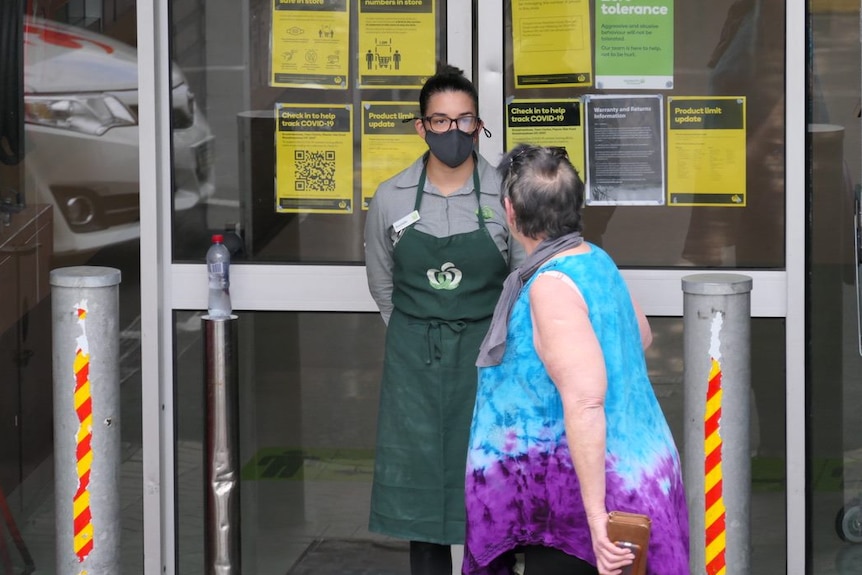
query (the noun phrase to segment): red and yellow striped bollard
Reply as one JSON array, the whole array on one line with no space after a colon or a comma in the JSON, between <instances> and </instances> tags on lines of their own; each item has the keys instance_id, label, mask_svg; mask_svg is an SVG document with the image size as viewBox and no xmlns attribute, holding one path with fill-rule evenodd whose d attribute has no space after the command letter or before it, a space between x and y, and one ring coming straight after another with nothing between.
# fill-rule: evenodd
<instances>
[{"instance_id":1,"label":"red and yellow striped bollard","mask_svg":"<svg viewBox=\"0 0 862 575\"><path fill-rule=\"evenodd\" d=\"M78 340L74 363L74 370L76 383L74 395L74 407L79 423L76 435L76 467L78 486L73 498L73 547L78 560L83 563L93 549L93 530L89 488L91 470L93 461L92 438L92 401L89 374L89 356L86 329L87 308L85 301L77 310L82 333Z\"/></svg>"},{"instance_id":2,"label":"red and yellow striped bollard","mask_svg":"<svg viewBox=\"0 0 862 575\"><path fill-rule=\"evenodd\" d=\"M726 546L726 512L723 496L721 421L722 405L721 366L716 359L712 357L706 399L706 408L704 416L704 441L705 541L705 551L706 573L710 575L724 575L726 568L725 554Z\"/></svg>"},{"instance_id":3,"label":"red and yellow striped bollard","mask_svg":"<svg viewBox=\"0 0 862 575\"><path fill-rule=\"evenodd\" d=\"M684 387L684 477L689 515L690 574L695 575L750 575L750 509L751 487L750 403L751 383L750 350L750 300L753 281L749 276L729 273L702 273L683 277Z\"/></svg>"},{"instance_id":4,"label":"red and yellow striped bollard","mask_svg":"<svg viewBox=\"0 0 862 575\"><path fill-rule=\"evenodd\" d=\"M120 482L121 450L119 351L119 269L88 266L53 269L50 275L52 294L53 380L56 575L94 575L102 573L121 573L120 558Z\"/></svg>"}]
</instances>

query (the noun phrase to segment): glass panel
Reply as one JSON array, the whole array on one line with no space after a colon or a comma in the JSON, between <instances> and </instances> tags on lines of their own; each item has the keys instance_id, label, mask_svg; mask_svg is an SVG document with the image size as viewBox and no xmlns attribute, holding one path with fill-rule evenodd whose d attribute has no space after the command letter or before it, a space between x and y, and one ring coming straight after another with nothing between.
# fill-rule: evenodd
<instances>
[{"instance_id":1,"label":"glass panel","mask_svg":"<svg viewBox=\"0 0 862 575\"><path fill-rule=\"evenodd\" d=\"M239 456L241 471L242 574L284 574L299 560L317 561L319 543L324 540L332 547L352 541L368 541L367 553L381 553L377 561L367 557L369 572L394 556L408 570L403 544L371 533L367 529L384 327L378 314L294 313L256 312L242 314L239 320ZM177 312L177 420L178 550L180 575L203 573L203 439L205 435L203 353L200 315L194 312ZM350 571L338 550L327 558L328 571L302 571L337 574Z\"/></svg>"},{"instance_id":2,"label":"glass panel","mask_svg":"<svg viewBox=\"0 0 862 575\"><path fill-rule=\"evenodd\" d=\"M412 70L434 71L435 62L445 59L445 1L425 0L419 4L428 12L391 8L391 13L360 23L360 3L343 0L326 0L320 9L297 9L301 3L278 3L268 0L203 5L191 0L172 0L173 59L186 74L195 101L195 119L202 115L200 137L187 141L182 131L174 131L174 148L185 146L186 154L177 154L173 175L180 190L204 183L206 201L188 210L175 203L174 261L202 261L213 232L224 233L236 261L355 264L364 262L363 232L365 220L363 178L374 180L372 186L400 170L423 152L421 148L407 161L396 160L403 142L382 151L365 150L373 157L363 159L363 146L370 146L363 134L363 111L369 102L404 103L410 115L418 114L418 93L422 78L413 76ZM276 134L275 109L284 104L286 113L307 114L312 123L332 114L340 118L335 126L292 126L301 137L286 143L285 133ZM188 108L188 97L174 89L174 109ZM406 138L408 148L421 140L417 136ZM414 55L412 59L399 59L406 49ZM403 125L398 121L390 133L398 133ZM391 72L403 67L403 75Z\"/></svg>"},{"instance_id":3,"label":"glass panel","mask_svg":"<svg viewBox=\"0 0 862 575\"><path fill-rule=\"evenodd\" d=\"M299 561L316 561L320 553L328 558L321 575L346 573L343 562L358 556L337 544L347 541L371 542L360 550L372 571L376 561L406 561L403 543L371 533L367 529L381 367L385 327L377 314L254 312L239 317L239 458L241 470L241 504L242 572L251 575L282 575ZM763 534L753 541L752 572L777 575L785 572L784 387L784 321L758 318L752 324L753 391L751 532ZM179 574L203 573L203 479L205 423L202 324L199 312L176 312L177 498ZM681 451L683 443L683 318L650 318L655 340L647 354L650 376Z\"/></svg>"},{"instance_id":4,"label":"glass panel","mask_svg":"<svg viewBox=\"0 0 862 575\"><path fill-rule=\"evenodd\" d=\"M588 3L571 2L551 16L530 10L542 3L522 1L517 25L513 25L512 0L505 4L504 61L504 100L506 104L542 100L560 102L589 95L631 96L637 98L657 94L664 96L665 126L669 126L667 104L671 98L696 97L712 106L723 97L746 98L745 143L725 145L704 138L689 158L684 156L691 148L669 144L670 130L665 128L665 153L662 169L654 157L656 173L665 168L668 187L673 178L690 180L687 187L681 184L667 191L682 196L691 189L704 195L678 202L665 199L664 205L587 205L584 214L586 238L607 248L622 267L657 267L680 266L743 268L781 268L784 264L784 36L785 4L782 0L692 1L660 3L671 7L670 16L663 19L668 29L653 31L636 16L622 16L609 11L601 26L595 23L602 11L618 5L593 0ZM575 34L565 33L573 52L584 49L583 72L613 72L615 63L640 53L660 53L670 67L672 88L640 88L642 78L619 76L634 87L597 88L597 83L573 73L569 78L554 77L552 70L542 70L544 61L566 62L563 57L546 51L559 49L559 44L544 46L540 40L568 30L580 30ZM567 145L566 136L544 128L555 123L527 113L516 126L522 131L507 138L506 150L517 140L540 140L547 145ZM596 169L608 170L603 180L638 180L642 165L630 161L614 169L610 160L594 162ZM711 180L744 170L747 176L737 183L747 198L740 204L735 189L711 184ZM629 151L611 134L610 150L587 149L587 154L605 153L621 157ZM644 67L662 68L662 61L640 59ZM638 129L646 119L633 116L630 120ZM726 204L709 198L709 193L727 198ZM591 33L592 44L575 45ZM576 6L588 4L590 12L585 14ZM603 51L611 53L598 69ZM532 80L530 71L546 72ZM579 158L586 175L591 169Z\"/></svg>"},{"instance_id":5,"label":"glass panel","mask_svg":"<svg viewBox=\"0 0 862 575\"><path fill-rule=\"evenodd\" d=\"M375 545L366 550L369 557L398 558L393 550L403 550L402 544L367 531L371 489L371 476L385 328L377 314L256 312L242 314L239 320L239 456L241 476L242 573L254 574L284 574L322 539L372 541ZM785 574L784 376L775 366L784 365L784 320L755 319L752 324L752 381L753 385L751 530L762 535L752 542L752 573ZM203 539L204 400L203 347L199 312L177 312L176 329L178 545L181 575L202 573ZM655 340L646 354L650 377L681 451L683 443L683 318L650 318ZM326 559L328 568L336 568L344 557L336 550Z\"/></svg>"},{"instance_id":6,"label":"glass panel","mask_svg":"<svg viewBox=\"0 0 862 575\"><path fill-rule=\"evenodd\" d=\"M121 458L117 465L121 525L106 526L123 533L118 541L123 573L143 573L143 531L142 516L140 330L138 189L137 68L134 1L118 0L112 2L16 0L0 3L0 208L0 474L0 569L5 573L55 572L57 549L72 549L72 541L56 541L55 525L72 526L73 516L57 516L54 486L56 476L53 432L61 420L53 409L53 345L50 270L75 264L120 269L119 350L121 407L112 424L121 425ZM96 541L103 537L104 524L94 525ZM93 502L102 496L91 492Z\"/></svg>"},{"instance_id":7,"label":"glass panel","mask_svg":"<svg viewBox=\"0 0 862 575\"><path fill-rule=\"evenodd\" d=\"M862 555L862 441L858 428L862 391L862 360L860 354L857 235L854 231L854 212L858 207L860 140L859 112L860 68L859 3L831 1L814 1L809 3L810 46L808 107L811 112L809 130L809 278L808 362L807 385L809 401L808 427L809 447L808 508L810 512L808 532L813 557L810 572L847 574L859 572Z\"/></svg>"}]
</instances>

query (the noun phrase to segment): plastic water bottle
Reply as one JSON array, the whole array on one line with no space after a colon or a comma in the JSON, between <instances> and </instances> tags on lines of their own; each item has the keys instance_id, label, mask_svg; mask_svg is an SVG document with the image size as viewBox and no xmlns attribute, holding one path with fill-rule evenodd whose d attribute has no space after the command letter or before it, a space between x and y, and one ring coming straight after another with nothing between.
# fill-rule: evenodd
<instances>
[{"instance_id":1,"label":"plastic water bottle","mask_svg":"<svg viewBox=\"0 0 862 575\"><path fill-rule=\"evenodd\" d=\"M229 317L232 312L229 290L230 280L229 281L230 252L223 242L223 235L215 233L212 237L212 243L207 252L206 257L208 276L208 313L211 318L222 318Z\"/></svg>"}]
</instances>

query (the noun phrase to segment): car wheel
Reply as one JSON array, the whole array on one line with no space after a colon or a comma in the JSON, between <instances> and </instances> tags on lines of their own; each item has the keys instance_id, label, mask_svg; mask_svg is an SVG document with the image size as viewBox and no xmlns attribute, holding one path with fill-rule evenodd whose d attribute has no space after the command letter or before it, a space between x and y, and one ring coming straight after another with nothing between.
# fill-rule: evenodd
<instances>
[{"instance_id":1,"label":"car wheel","mask_svg":"<svg viewBox=\"0 0 862 575\"><path fill-rule=\"evenodd\" d=\"M836 531L839 537L844 541L855 543L862 543L862 506L858 505L852 506L845 506L837 513L835 524Z\"/></svg>"}]
</instances>

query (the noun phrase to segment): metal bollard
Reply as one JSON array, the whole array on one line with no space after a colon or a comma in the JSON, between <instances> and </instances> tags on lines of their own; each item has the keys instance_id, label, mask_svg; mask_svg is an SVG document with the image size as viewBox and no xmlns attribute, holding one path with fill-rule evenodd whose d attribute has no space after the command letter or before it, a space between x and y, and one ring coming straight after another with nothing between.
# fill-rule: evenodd
<instances>
[{"instance_id":1,"label":"metal bollard","mask_svg":"<svg viewBox=\"0 0 862 575\"><path fill-rule=\"evenodd\" d=\"M120 536L121 532L119 487L121 452L119 355L119 295L120 271L115 268L81 266L55 269L50 272L52 291L54 446L55 492L56 571L58 575L120 573Z\"/></svg>"},{"instance_id":2,"label":"metal bollard","mask_svg":"<svg viewBox=\"0 0 862 575\"><path fill-rule=\"evenodd\" d=\"M753 281L749 276L725 273L691 275L681 278L684 298L684 473L690 521L690 574L697 575L725 572L735 575L748 575L750 566L750 295Z\"/></svg>"},{"instance_id":3,"label":"metal bollard","mask_svg":"<svg viewBox=\"0 0 862 575\"><path fill-rule=\"evenodd\" d=\"M205 475L205 575L237 575L241 573L240 538L239 433L237 315L214 319L205 314L202 319L204 326L204 353L206 388Z\"/></svg>"}]
</instances>

